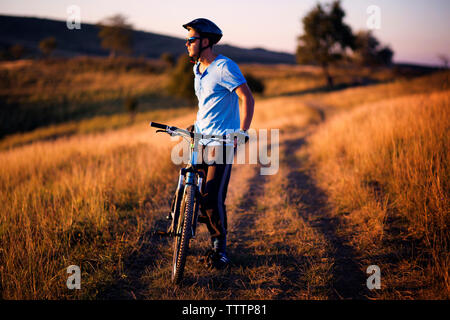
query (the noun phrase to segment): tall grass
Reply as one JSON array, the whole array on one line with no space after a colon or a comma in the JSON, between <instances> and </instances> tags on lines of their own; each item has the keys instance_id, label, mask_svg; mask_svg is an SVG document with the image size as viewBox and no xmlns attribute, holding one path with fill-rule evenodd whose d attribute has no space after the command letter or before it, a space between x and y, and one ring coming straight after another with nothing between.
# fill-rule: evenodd
<instances>
[{"instance_id":1,"label":"tall grass","mask_svg":"<svg viewBox=\"0 0 450 320\"><path fill-rule=\"evenodd\" d=\"M125 110L123 102L124 98L131 95L139 100L139 111L146 111L175 106L186 105L185 101L171 97L165 92L167 77L163 67L144 59L116 59L77 58L73 59L60 59L24 62L0 64L0 102L3 106L0 112L0 138L5 135L29 131L46 126L103 115L123 114Z\"/></svg>"},{"instance_id":2,"label":"tall grass","mask_svg":"<svg viewBox=\"0 0 450 320\"><path fill-rule=\"evenodd\" d=\"M246 64L242 65L243 72L250 73L256 78L260 80L264 83L265 88L263 96L268 97L283 95L291 95L313 93L319 93L329 91L328 85L321 68L316 66L311 66L297 65L293 66L289 65L271 65ZM372 69L368 68L342 67L333 67L331 71L336 87L341 87L363 85L371 83L393 81L396 77L395 69L384 68Z\"/></svg>"},{"instance_id":3,"label":"tall grass","mask_svg":"<svg viewBox=\"0 0 450 320\"><path fill-rule=\"evenodd\" d=\"M0 150L9 149L38 141L55 139L69 136L96 133L119 129L125 127L150 119L154 121L171 118L192 112L192 107L174 107L167 109L160 109L152 111L138 113L132 121L129 114L118 114L106 116L98 116L78 121L69 121L61 124L57 124L45 127L39 128L29 132L9 135L0 140Z\"/></svg>"},{"instance_id":4,"label":"tall grass","mask_svg":"<svg viewBox=\"0 0 450 320\"><path fill-rule=\"evenodd\" d=\"M72 264L81 266L82 274L83 298L95 298L99 288L121 272L121 262L126 251L135 249L139 244L139 240L155 219L154 214L167 201L171 185L166 182L177 173L170 159L170 147L164 139L153 139L146 125L99 135L92 135L62 139L52 142L42 142L0 153L0 265L2 299L49 299L79 297L80 293L68 290L65 284L67 279L66 268Z\"/></svg>"},{"instance_id":5,"label":"tall grass","mask_svg":"<svg viewBox=\"0 0 450 320\"><path fill-rule=\"evenodd\" d=\"M347 90L333 92L317 98L324 104L340 109L348 109L372 102L376 102L382 100L390 98L395 98L401 96L406 96L415 93L431 93L437 91L444 91L450 88L450 71L442 71L433 74L412 78L396 78L389 82L379 84L375 86L364 86L346 89Z\"/></svg>"},{"instance_id":6,"label":"tall grass","mask_svg":"<svg viewBox=\"0 0 450 320\"><path fill-rule=\"evenodd\" d=\"M450 226L449 213L449 182L450 176L449 169L450 95L449 90L430 94L414 95L386 100L356 108L354 111L337 116L328 123L324 124L316 134L311 137L310 153L312 158L319 166L318 175L323 187L327 190L338 214L344 217L355 230L355 243L363 250L372 246L380 245L390 227L389 223L395 218L403 222L401 236L419 240L428 255L427 265L435 283L443 286L444 292L437 293L449 296L450 286L449 271L450 263L449 246L450 242L448 230Z\"/></svg>"},{"instance_id":7,"label":"tall grass","mask_svg":"<svg viewBox=\"0 0 450 320\"><path fill-rule=\"evenodd\" d=\"M177 171L170 159L171 144L168 137L156 135L148 127L148 120L156 120L152 118L127 128L101 133L93 133L59 138L53 141L33 141L29 144L0 152L0 258L2 299L45 299L98 298L117 278L124 277L123 259L132 251L138 250L142 238L155 222L155 217L163 217L161 210L167 209L170 192L174 186L168 181L174 181ZM290 124L304 125L317 120L318 115L296 99L278 98L272 101L266 100L259 105L254 124L254 128L283 127ZM66 268L72 264L80 266L82 271L82 292L68 290L65 285L67 278ZM162 114L151 113L146 116L160 116L161 122L170 123L182 127L192 123L195 114L187 114L182 118L167 120L169 116L178 115L169 112Z\"/></svg>"},{"instance_id":8,"label":"tall grass","mask_svg":"<svg viewBox=\"0 0 450 320\"><path fill-rule=\"evenodd\" d=\"M126 278L124 259L139 248L148 231L167 208L173 184L167 182L176 178L177 170L170 160L171 144L168 137L157 136L147 127L147 121L156 119L182 127L192 123L195 115L187 114L185 118L166 120L179 113L160 113L155 112L138 115L137 120L145 123L110 131L127 125L125 118L101 117L65 125L4 140L6 150L0 151L0 294L3 299L44 299L99 298L120 278ZM440 94L435 93L429 101L426 95L400 99L387 103L377 103L336 119L322 128L312 141L312 156L321 166L322 181L328 186L331 197L339 210L351 212L348 217L361 232L357 240L370 246L373 238L383 240L385 217L394 209L408 221L409 233L423 240L432 257L433 272L445 280L448 287L448 276L442 270L448 269L448 239L444 228L448 228L448 211L448 156L448 91ZM321 114L306 104L302 97L280 97L257 101L252 128L297 128L320 122ZM81 266L83 291L71 291L66 288L66 268L73 264ZM36 141L54 136L59 137L53 141ZM107 76L104 86L114 78ZM79 84L86 80L80 75ZM124 84L133 83L124 78ZM384 95L378 91L378 99Z\"/></svg>"}]
</instances>

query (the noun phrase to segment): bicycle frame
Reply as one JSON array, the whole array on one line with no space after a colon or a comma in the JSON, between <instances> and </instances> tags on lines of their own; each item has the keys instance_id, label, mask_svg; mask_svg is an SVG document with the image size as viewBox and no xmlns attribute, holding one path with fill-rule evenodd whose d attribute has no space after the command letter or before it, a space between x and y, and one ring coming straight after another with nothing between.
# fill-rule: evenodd
<instances>
[{"instance_id":1,"label":"bicycle frame","mask_svg":"<svg viewBox=\"0 0 450 320\"><path fill-rule=\"evenodd\" d=\"M188 165L184 168L180 169L180 172L177 185L175 201L174 206L171 213L172 215L172 231L177 224L179 218L183 219L185 217L179 215L184 213L182 209L182 204L178 197L184 198L185 185L193 185L196 191L196 197L194 210L194 214L192 224L192 238L195 238L199 205L202 187L204 178L204 174L202 171L198 171L196 167L197 162L198 150L195 150L196 146L198 149L198 140L195 148L195 142L191 143L190 152L190 159ZM179 236L177 231L176 235ZM180 191L183 190L183 193Z\"/></svg>"},{"instance_id":2,"label":"bicycle frame","mask_svg":"<svg viewBox=\"0 0 450 320\"><path fill-rule=\"evenodd\" d=\"M196 230L200 196L204 178L204 173L196 168L197 165L200 141L203 139L207 139L218 142L231 143L233 142L233 136L226 136L204 135L187 131L176 127L173 127L153 122L149 125L163 130L157 130L157 132L164 132L174 136L180 135L184 138L190 138L190 152L189 161L186 167L180 170L175 197L171 212L172 223L169 234L171 236L179 236L177 230L175 230L179 217L179 213L183 212L181 200L184 198L184 190L186 185L193 185L196 191L195 208L192 226L192 236L194 239Z\"/></svg>"},{"instance_id":3,"label":"bicycle frame","mask_svg":"<svg viewBox=\"0 0 450 320\"><path fill-rule=\"evenodd\" d=\"M194 212L191 230L192 235L191 238L195 238L197 226L197 222L199 206L204 177L204 172L197 170L199 148L202 135L194 134L190 141L190 149L189 162L185 168L180 169L176 192L175 202L171 212L172 216L172 230L175 231L174 236L180 236L177 230L175 230L179 219L185 219L180 215L184 214L183 205L179 199L179 197L184 198L185 185L193 185L196 191L195 196L196 197L195 202ZM183 190L183 193L180 191Z\"/></svg>"},{"instance_id":4,"label":"bicycle frame","mask_svg":"<svg viewBox=\"0 0 450 320\"><path fill-rule=\"evenodd\" d=\"M164 132L174 136L179 135L185 138L190 138L190 151L189 162L185 168L180 169L178 180L177 187L171 208L171 212L167 218L173 220L167 232L155 232L161 236L169 236L174 237L174 247L172 277L172 281L176 283L180 282L182 278L189 246L189 240L195 238L198 218L198 214L201 198L201 194L204 177L204 172L197 170L200 140L207 139L214 141L228 143L234 143L234 136L214 136L204 135L173 127L153 122L150 122L151 126L162 129L156 132Z\"/></svg>"}]
</instances>

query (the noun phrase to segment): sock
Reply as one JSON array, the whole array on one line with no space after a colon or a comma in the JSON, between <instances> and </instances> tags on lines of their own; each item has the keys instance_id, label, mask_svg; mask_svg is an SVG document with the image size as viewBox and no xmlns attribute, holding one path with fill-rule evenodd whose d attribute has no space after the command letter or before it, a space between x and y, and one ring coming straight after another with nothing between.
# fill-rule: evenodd
<instances>
[{"instance_id":1,"label":"sock","mask_svg":"<svg viewBox=\"0 0 450 320\"><path fill-rule=\"evenodd\" d=\"M217 252L224 253L226 252L226 236L222 236L218 238L211 238L211 241L213 249Z\"/></svg>"}]
</instances>

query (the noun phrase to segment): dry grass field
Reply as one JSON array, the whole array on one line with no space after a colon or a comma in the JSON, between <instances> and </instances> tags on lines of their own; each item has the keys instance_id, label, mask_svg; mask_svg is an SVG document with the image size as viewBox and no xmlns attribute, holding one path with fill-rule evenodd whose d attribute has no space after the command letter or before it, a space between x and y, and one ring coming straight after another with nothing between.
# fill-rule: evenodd
<instances>
[{"instance_id":1,"label":"dry grass field","mask_svg":"<svg viewBox=\"0 0 450 320\"><path fill-rule=\"evenodd\" d=\"M45 134L31 133L15 136L18 142L2 140L3 148L0 155L0 292L4 299L449 299L448 256L449 160L448 150L449 114L448 72L407 80L390 81L387 76L380 83L334 91L302 91L323 85L315 69L293 69L291 78L288 67L245 66L257 76L267 77L268 93L257 98L253 128L280 128L280 163L277 175L260 175L260 165L234 165L227 200L229 220L229 254L233 264L228 271L207 271L197 260L209 244L206 228L200 224L199 234L192 244L182 285L174 288L170 283L172 245L168 240L152 236L151 230L164 227L170 198L176 184L177 168L170 160L171 147L178 143L148 127L148 121L155 120L183 127L192 124L196 111L189 108L147 111L138 114L135 123L122 122L119 126L104 126L112 117L87 119L93 129L80 131L79 124L68 134ZM382 290L368 290L366 268L373 264L379 265L382 273ZM67 290L68 265L81 266L81 290ZM70 124L62 124L38 130L60 130Z\"/></svg>"},{"instance_id":2,"label":"dry grass field","mask_svg":"<svg viewBox=\"0 0 450 320\"><path fill-rule=\"evenodd\" d=\"M71 59L58 58L47 60L1 62L0 67L0 102L2 109L0 116L0 138L8 137L17 143L2 143L3 148L44 138L53 138L74 133L93 132L98 128L102 131L127 126L127 112L124 102L128 96L137 99L139 113L186 106L186 102L169 96L165 91L168 76L167 67L160 62L122 57L114 60L97 58L78 57ZM22 141L21 133L28 133L27 141ZM36 139L29 131L35 131Z\"/></svg>"},{"instance_id":3,"label":"dry grass field","mask_svg":"<svg viewBox=\"0 0 450 320\"><path fill-rule=\"evenodd\" d=\"M335 214L340 217L353 245L366 260L384 267L387 276L384 280L385 292L380 296L386 298L448 298L450 284L448 271L450 266L449 243L449 166L450 90L428 94L415 94L360 106L350 113L341 114L322 126L311 138L310 149L311 157L318 165L317 171L319 184L327 193ZM409 288L402 293L399 287Z\"/></svg>"}]
</instances>

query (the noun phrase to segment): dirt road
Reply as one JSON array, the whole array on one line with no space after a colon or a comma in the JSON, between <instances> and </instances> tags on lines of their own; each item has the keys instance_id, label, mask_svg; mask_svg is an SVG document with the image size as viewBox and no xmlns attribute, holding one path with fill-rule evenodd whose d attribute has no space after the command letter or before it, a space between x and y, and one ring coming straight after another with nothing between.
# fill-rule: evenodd
<instances>
[{"instance_id":1,"label":"dirt road","mask_svg":"<svg viewBox=\"0 0 450 320\"><path fill-rule=\"evenodd\" d=\"M183 282L180 287L173 287L170 282L172 246L170 240L153 238L148 232L142 239L140 247L124 261L124 277L109 287L102 289L102 298L149 299L365 299L369 293L366 287L366 276L356 254L345 238L339 234L339 221L331 217L325 194L314 183L305 153L306 138L316 127L310 126L301 130L284 131L280 133L280 166L276 175L260 175L260 165L234 165L226 203L229 223L228 250L232 265L228 271L208 271L197 259L208 249L209 237L205 226L200 224L198 237L192 240ZM160 217L169 209L162 207ZM163 227L165 222L161 220L157 224Z\"/></svg>"}]
</instances>

